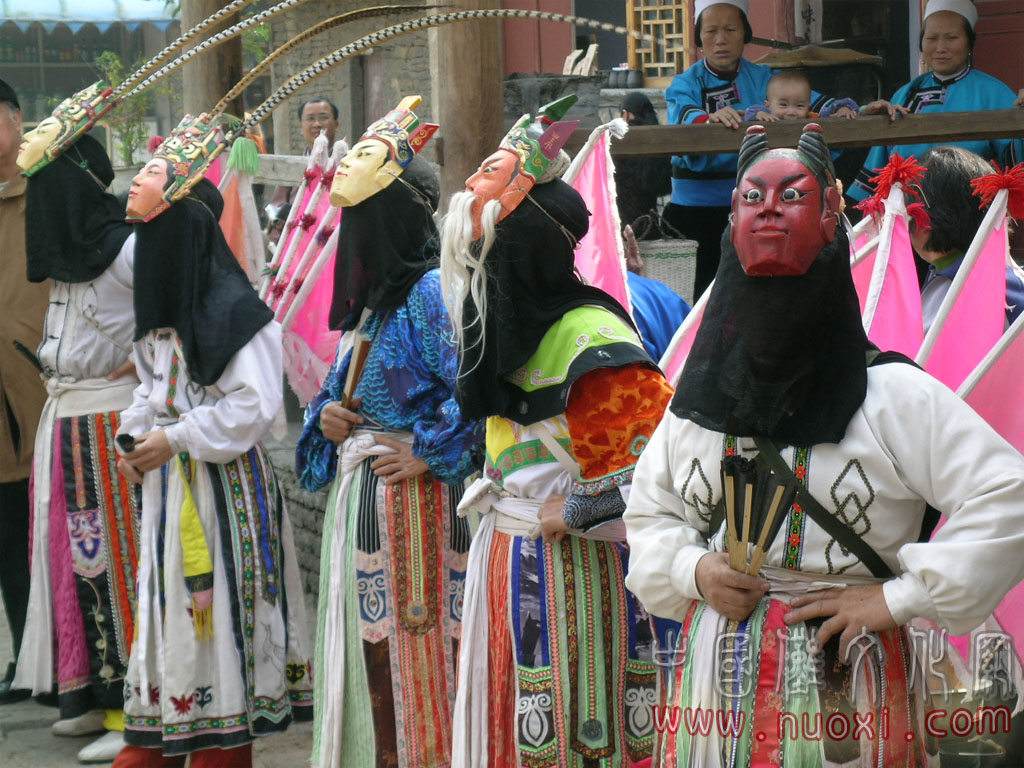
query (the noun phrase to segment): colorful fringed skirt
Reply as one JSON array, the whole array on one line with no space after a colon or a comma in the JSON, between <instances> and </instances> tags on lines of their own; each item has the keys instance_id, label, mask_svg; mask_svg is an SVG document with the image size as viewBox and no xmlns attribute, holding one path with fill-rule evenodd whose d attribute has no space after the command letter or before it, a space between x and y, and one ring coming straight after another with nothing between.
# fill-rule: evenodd
<instances>
[{"instance_id":1,"label":"colorful fringed skirt","mask_svg":"<svg viewBox=\"0 0 1024 768\"><path fill-rule=\"evenodd\" d=\"M838 638L831 638L820 651L813 639L820 621L787 626L782 618L790 609L784 601L764 599L745 622L727 620L702 601L693 603L685 618L677 647L667 706L657 712L657 727L661 734L656 764L665 768L701 766L708 768L839 768L923 768L935 760L936 744L926 733L922 669L914 673L915 653L904 628L862 635L852 647L847 665L839 659Z\"/></svg>"},{"instance_id":2,"label":"colorful fringed skirt","mask_svg":"<svg viewBox=\"0 0 1024 768\"><path fill-rule=\"evenodd\" d=\"M173 458L163 469L145 473L140 544L138 629L129 664L125 698L126 742L140 747L160 747L167 756L213 747L228 749L250 742L254 737L284 730L293 719L308 719L312 714L312 685L303 596L291 528L274 472L260 444L225 465L191 461L186 453Z\"/></svg>"},{"instance_id":3,"label":"colorful fringed skirt","mask_svg":"<svg viewBox=\"0 0 1024 768\"><path fill-rule=\"evenodd\" d=\"M657 688L651 625L647 614L624 585L629 551L624 543L567 536L558 543L494 531L488 568L488 768L619 768L650 765L655 735L653 716Z\"/></svg>"},{"instance_id":4,"label":"colorful fringed skirt","mask_svg":"<svg viewBox=\"0 0 1024 768\"><path fill-rule=\"evenodd\" d=\"M124 678L134 631L133 622L138 525L136 500L130 483L117 472L114 439L119 423L117 412L58 418L54 424L48 531L60 714L62 718L72 718L94 709L122 709Z\"/></svg>"},{"instance_id":5,"label":"colorful fringed skirt","mask_svg":"<svg viewBox=\"0 0 1024 768\"><path fill-rule=\"evenodd\" d=\"M138 552L138 503L132 485L118 473L114 437L120 424L119 411L131 402L133 381L88 380L80 382L51 382L35 439L32 484L31 574L28 612L17 674L17 686L47 694L57 684L61 718L73 718L95 709L121 709L126 668L134 632L135 581Z\"/></svg>"},{"instance_id":6,"label":"colorful fringed skirt","mask_svg":"<svg viewBox=\"0 0 1024 768\"><path fill-rule=\"evenodd\" d=\"M319 598L315 679L317 684L313 764L322 768L392 768L447 768L451 759L451 729L467 555L470 543L469 525L455 513L464 488L444 484L428 473L389 486L379 481L369 466L381 450L370 435L358 434L344 443L337 477L330 493L324 527Z\"/></svg>"}]
</instances>

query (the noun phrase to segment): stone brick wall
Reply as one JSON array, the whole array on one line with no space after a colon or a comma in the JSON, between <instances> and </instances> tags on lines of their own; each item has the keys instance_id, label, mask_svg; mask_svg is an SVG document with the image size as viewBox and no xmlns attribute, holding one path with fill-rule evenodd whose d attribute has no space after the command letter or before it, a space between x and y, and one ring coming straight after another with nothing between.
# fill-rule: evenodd
<instances>
[{"instance_id":1,"label":"stone brick wall","mask_svg":"<svg viewBox=\"0 0 1024 768\"><path fill-rule=\"evenodd\" d=\"M290 425L288 436L282 442L269 437L263 441L274 467L278 481L285 499L294 534L296 552L304 588L310 598L306 608L314 611L318 592L322 524L327 500L327 488L313 494L305 490L299 484L294 471L295 447L299 432L299 425Z\"/></svg>"},{"instance_id":2,"label":"stone brick wall","mask_svg":"<svg viewBox=\"0 0 1024 768\"><path fill-rule=\"evenodd\" d=\"M425 100L417 114L430 121L433 113L430 73L430 52L427 42L427 31L402 36L342 63L299 90L277 109L273 115L274 151L278 154L301 154L306 146L300 131L297 111L300 104L316 95L326 96L339 107L339 138L347 136L351 142L359 137L368 123L378 118L395 106L402 96L419 93ZM304 43L271 66L272 89L275 89L314 61L367 34L411 16L409 12L399 15L380 17L347 24ZM275 49L294 36L320 21L366 5L362 0L311 0L271 22L271 43ZM426 157L433 159L427 146Z\"/></svg>"}]
</instances>

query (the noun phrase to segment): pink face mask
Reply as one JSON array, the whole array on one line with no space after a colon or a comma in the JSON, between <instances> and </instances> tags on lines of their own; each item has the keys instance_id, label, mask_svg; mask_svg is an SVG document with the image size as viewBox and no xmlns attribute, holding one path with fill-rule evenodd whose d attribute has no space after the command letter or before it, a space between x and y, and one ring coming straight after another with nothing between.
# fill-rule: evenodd
<instances>
[{"instance_id":1,"label":"pink face mask","mask_svg":"<svg viewBox=\"0 0 1024 768\"><path fill-rule=\"evenodd\" d=\"M734 191L732 203L733 222L731 239L745 273L751 276L791 276L805 274L823 247L834 240L840 203L838 191L830 185L822 198L821 184L811 171L796 157L789 154L769 154L750 167Z\"/></svg>"},{"instance_id":2,"label":"pink face mask","mask_svg":"<svg viewBox=\"0 0 1024 768\"><path fill-rule=\"evenodd\" d=\"M168 162L161 158L154 158L149 161L132 180L129 192L126 208L126 213L129 220L143 220L162 203L168 180Z\"/></svg>"},{"instance_id":3,"label":"pink face mask","mask_svg":"<svg viewBox=\"0 0 1024 768\"><path fill-rule=\"evenodd\" d=\"M466 189L474 194L477 198L471 209L474 239L482 238L482 214L484 205L493 200L498 200L501 206L500 221L513 211L524 199L535 183L534 179L520 172L520 157L514 152L500 148L481 164L478 171L466 180Z\"/></svg>"}]
</instances>

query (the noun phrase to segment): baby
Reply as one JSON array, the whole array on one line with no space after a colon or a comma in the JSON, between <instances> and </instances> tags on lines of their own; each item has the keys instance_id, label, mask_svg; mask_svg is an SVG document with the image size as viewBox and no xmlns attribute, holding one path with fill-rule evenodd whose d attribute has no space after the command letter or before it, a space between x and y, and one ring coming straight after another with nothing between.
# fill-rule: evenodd
<instances>
[{"instance_id":1,"label":"baby","mask_svg":"<svg viewBox=\"0 0 1024 768\"><path fill-rule=\"evenodd\" d=\"M858 110L857 104L850 99L839 99L832 102L819 114L811 112L812 94L810 83L804 75L795 70L783 69L773 76L766 87L766 104L751 106L745 111L744 120L749 121L774 122L775 121L814 118L842 117L855 118Z\"/></svg>"}]
</instances>

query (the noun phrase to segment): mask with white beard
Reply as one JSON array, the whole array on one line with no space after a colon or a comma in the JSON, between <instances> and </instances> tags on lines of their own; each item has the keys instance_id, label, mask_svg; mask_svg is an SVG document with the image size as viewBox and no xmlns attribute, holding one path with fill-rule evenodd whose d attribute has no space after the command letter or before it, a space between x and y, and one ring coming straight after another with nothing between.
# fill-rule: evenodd
<instances>
[{"instance_id":1,"label":"mask with white beard","mask_svg":"<svg viewBox=\"0 0 1024 768\"><path fill-rule=\"evenodd\" d=\"M483 205L480 221L482 238L474 239L475 224L473 210L479 198L468 189L453 195L449 203L448 213L444 216L441 227L441 259L440 264L442 285L447 287L444 297L459 345L460 352L465 352L467 334L473 338L470 347L485 344L485 329L481 319L486 316L487 257L495 243L497 223L502 213L500 201L494 198ZM467 298L471 301L476 313L469 328L463 328L463 311Z\"/></svg>"}]
</instances>

